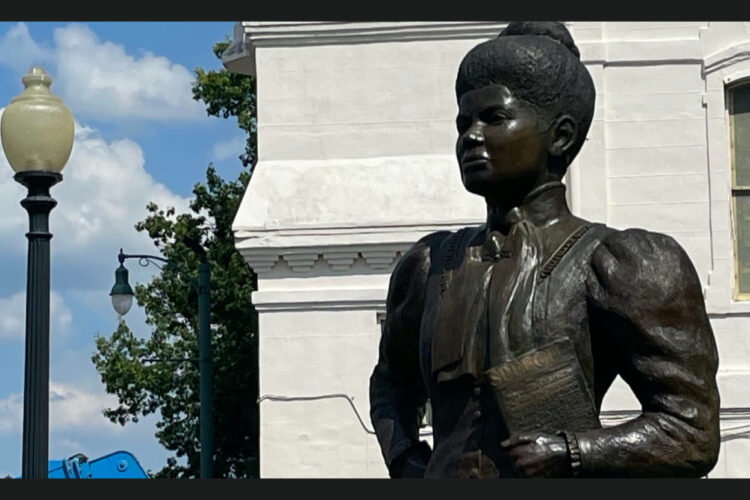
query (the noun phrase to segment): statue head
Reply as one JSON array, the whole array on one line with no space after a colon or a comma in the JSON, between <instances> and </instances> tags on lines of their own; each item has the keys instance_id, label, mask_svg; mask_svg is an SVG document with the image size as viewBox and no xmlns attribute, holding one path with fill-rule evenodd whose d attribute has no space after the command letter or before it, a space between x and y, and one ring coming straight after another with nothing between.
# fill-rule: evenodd
<instances>
[{"instance_id":1,"label":"statue head","mask_svg":"<svg viewBox=\"0 0 750 500\"><path fill-rule=\"evenodd\" d=\"M508 205L514 205L534 187L550 180L561 179L584 143L594 113L595 89L590 75L580 60L580 54L568 30L562 23L542 22L513 22L506 27L498 37L477 45L463 58L458 71L455 88L459 108L457 123L459 135L456 148L463 181L468 190Z\"/></svg>"}]
</instances>

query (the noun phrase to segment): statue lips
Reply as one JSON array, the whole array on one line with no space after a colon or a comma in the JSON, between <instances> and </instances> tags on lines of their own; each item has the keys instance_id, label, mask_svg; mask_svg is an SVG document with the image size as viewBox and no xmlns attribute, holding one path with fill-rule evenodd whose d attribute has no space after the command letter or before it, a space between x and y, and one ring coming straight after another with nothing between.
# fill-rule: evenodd
<instances>
[{"instance_id":1,"label":"statue lips","mask_svg":"<svg viewBox=\"0 0 750 500\"><path fill-rule=\"evenodd\" d=\"M464 171L470 171L482 169L486 167L489 162L489 158L487 152L483 152L479 153L468 154L464 155L461 160L461 169Z\"/></svg>"}]
</instances>

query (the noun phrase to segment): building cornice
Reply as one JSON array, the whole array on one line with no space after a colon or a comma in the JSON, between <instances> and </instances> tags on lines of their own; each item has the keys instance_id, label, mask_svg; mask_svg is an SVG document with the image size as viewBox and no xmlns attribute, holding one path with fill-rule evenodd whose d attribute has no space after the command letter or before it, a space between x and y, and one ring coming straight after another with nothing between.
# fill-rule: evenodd
<instances>
[{"instance_id":1,"label":"building cornice","mask_svg":"<svg viewBox=\"0 0 750 500\"><path fill-rule=\"evenodd\" d=\"M255 75L255 49L263 47L292 47L322 45L341 45L365 43L463 39L488 39L494 37L506 26L507 22L473 21L447 22L272 22L242 21L235 24L234 40L222 56L222 62L229 71ZM648 64L659 63L678 64L703 62L703 56L697 31L696 37L664 40L610 40L606 39L584 40L577 43L581 53L581 61L587 64ZM565 23L574 32L576 23Z\"/></svg>"},{"instance_id":2,"label":"building cornice","mask_svg":"<svg viewBox=\"0 0 750 500\"><path fill-rule=\"evenodd\" d=\"M235 246L246 261L261 278L280 273L282 268L296 276L307 274L341 275L348 273L353 265L361 265L369 272L390 272L397 261L416 241L427 234L443 230L454 231L469 225L475 225L479 221L458 221L450 224L419 224L401 227L315 228L291 230L257 231L240 230L235 232Z\"/></svg>"},{"instance_id":3,"label":"building cornice","mask_svg":"<svg viewBox=\"0 0 750 500\"><path fill-rule=\"evenodd\" d=\"M704 75L714 72L750 58L750 41L744 43L736 44L714 53L705 58L704 69Z\"/></svg>"},{"instance_id":4,"label":"building cornice","mask_svg":"<svg viewBox=\"0 0 750 500\"><path fill-rule=\"evenodd\" d=\"M277 22L243 21L235 24L233 41L222 56L222 62L229 71L244 74L255 75L255 49L261 47L289 47L334 44L348 44L405 41L489 38L498 34L507 23L482 21L464 22Z\"/></svg>"},{"instance_id":5,"label":"building cornice","mask_svg":"<svg viewBox=\"0 0 750 500\"><path fill-rule=\"evenodd\" d=\"M316 267L315 274L345 274L358 261L364 262L372 271L387 271L391 266L413 243L403 243L401 244L343 245L325 247L321 246L311 247L283 248L238 248L240 253L256 273L261 277L266 277L281 264L296 274L310 273Z\"/></svg>"},{"instance_id":6,"label":"building cornice","mask_svg":"<svg viewBox=\"0 0 750 500\"><path fill-rule=\"evenodd\" d=\"M498 34L507 24L506 22L473 21L447 22L258 22L244 21L239 23L244 34L244 41L255 46L286 46L363 43L385 41L401 41L420 40L489 38Z\"/></svg>"},{"instance_id":7,"label":"building cornice","mask_svg":"<svg viewBox=\"0 0 750 500\"><path fill-rule=\"evenodd\" d=\"M349 310L385 310L386 296L386 290L382 288L364 288L360 289L313 289L270 291L255 291L252 295L253 306L261 313L268 312L304 311L317 310L332 310L336 311Z\"/></svg>"}]
</instances>

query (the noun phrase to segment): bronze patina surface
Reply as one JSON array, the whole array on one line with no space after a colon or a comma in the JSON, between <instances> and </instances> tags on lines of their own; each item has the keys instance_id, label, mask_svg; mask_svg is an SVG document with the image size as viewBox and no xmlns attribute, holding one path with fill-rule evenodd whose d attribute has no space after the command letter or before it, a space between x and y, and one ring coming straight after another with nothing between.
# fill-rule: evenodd
<instances>
[{"instance_id":1,"label":"bronze patina surface","mask_svg":"<svg viewBox=\"0 0 750 500\"><path fill-rule=\"evenodd\" d=\"M717 351L697 274L685 251L670 236L639 229L617 230L572 216L566 204L563 175L583 144L594 114L594 84L567 29L562 24L513 22L496 38L478 45L462 59L456 82L458 138L455 149L465 189L486 199L487 219L483 226L427 235L405 253L392 274L379 356L370 384L371 416L391 477L564 477L703 476L716 464L719 447L719 396L716 383ZM601 428L598 416L604 395L618 374L627 382L643 407L639 417L615 427ZM432 407L433 447L419 441L418 426L428 398Z\"/></svg>"}]
</instances>

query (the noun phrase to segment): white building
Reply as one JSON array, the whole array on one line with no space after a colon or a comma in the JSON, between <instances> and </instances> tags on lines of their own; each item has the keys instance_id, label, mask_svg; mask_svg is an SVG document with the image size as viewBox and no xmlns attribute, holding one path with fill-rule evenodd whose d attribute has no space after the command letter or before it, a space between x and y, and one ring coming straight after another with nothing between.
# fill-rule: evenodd
<instances>
[{"instance_id":1,"label":"white building","mask_svg":"<svg viewBox=\"0 0 750 500\"><path fill-rule=\"evenodd\" d=\"M484 200L463 190L454 156L456 106L453 87L458 64L470 47L500 32L505 23L486 22L394 23L310 22L241 22L236 25L234 42L223 58L228 70L257 75L259 162L234 224L237 248L259 275L259 286L252 299L260 315L260 394L268 396L261 403L261 477L381 477L388 476L369 420L368 383L376 358L389 275L401 253L425 233L484 222ZM670 234L685 247L698 271L720 353L719 383L722 400L722 447L719 462L709 477L750 477L750 415L750 230L750 196L744 196L742 183L750 185L750 22L666 22L650 23L576 22L567 24L597 87L596 110L589 137L566 179L572 213L616 228L639 227ZM605 423L617 423L617 410L638 412L639 405L621 380L605 398ZM284 400L280 398L337 395L325 398Z\"/></svg>"}]
</instances>

